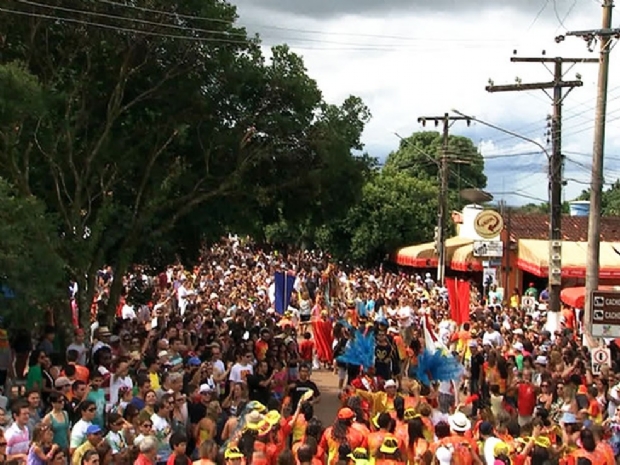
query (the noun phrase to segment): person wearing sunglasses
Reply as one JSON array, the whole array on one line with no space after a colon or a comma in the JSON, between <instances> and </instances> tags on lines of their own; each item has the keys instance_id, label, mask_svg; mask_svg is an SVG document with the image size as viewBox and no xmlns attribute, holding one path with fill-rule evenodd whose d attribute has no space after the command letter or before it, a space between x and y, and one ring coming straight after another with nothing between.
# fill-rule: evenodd
<instances>
[{"instance_id":1,"label":"person wearing sunglasses","mask_svg":"<svg viewBox=\"0 0 620 465\"><path fill-rule=\"evenodd\" d=\"M71 430L70 439L70 455L73 455L76 449L82 445L87 441L87 429L91 426L96 414L96 406L94 402L85 399L80 405L80 409L81 419L77 422L75 424Z\"/></svg>"}]
</instances>

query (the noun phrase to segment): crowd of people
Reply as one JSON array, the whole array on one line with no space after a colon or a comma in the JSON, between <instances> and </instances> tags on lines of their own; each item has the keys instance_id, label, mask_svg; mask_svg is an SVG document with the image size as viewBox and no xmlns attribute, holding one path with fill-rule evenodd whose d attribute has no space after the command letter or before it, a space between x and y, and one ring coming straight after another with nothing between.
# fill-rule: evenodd
<instances>
[{"instance_id":1,"label":"crowd of people","mask_svg":"<svg viewBox=\"0 0 620 465\"><path fill-rule=\"evenodd\" d=\"M53 464L228 465L423 465L518 464L615 465L620 449L620 366L614 362L593 372L590 355L580 336L580 324L572 308L564 308L559 326L549 330L544 307L522 310L517 292L502 304L473 291L470 321L459 324L451 320L448 291L434 283L430 274L416 275L383 270L345 269L332 264L326 255L310 252L290 254L267 253L234 237L208 249L196 267L171 266L153 277L142 271L118 278L108 266L98 274L92 326L75 329L71 343L61 349L56 328L49 325L31 346L29 335L0 333L0 385L9 386L0 399L0 463L36 465ZM435 379L420 370L419 360L434 349L458 360L461 374L451 379ZM341 391L329 423L320 421L321 389L311 378L320 369ZM362 366L345 362L358 334L372 334L372 363ZM114 279L123 279L126 287L113 324L102 310ZM137 283L152 291L148 302L132 302L130 288ZM294 284L283 293L277 282L278 274Z\"/></svg>"}]
</instances>

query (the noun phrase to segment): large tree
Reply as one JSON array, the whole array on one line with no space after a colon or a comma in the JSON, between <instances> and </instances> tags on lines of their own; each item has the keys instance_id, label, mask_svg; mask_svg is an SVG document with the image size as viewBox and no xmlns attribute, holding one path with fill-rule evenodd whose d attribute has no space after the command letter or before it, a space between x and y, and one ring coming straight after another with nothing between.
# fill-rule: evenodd
<instances>
[{"instance_id":1,"label":"large tree","mask_svg":"<svg viewBox=\"0 0 620 465\"><path fill-rule=\"evenodd\" d=\"M392 171L403 171L414 177L436 181L439 173L440 159L443 155L443 138L439 132L431 131L421 131L401 140L399 147L396 151L390 153L385 164L385 169ZM456 190L472 187L481 188L486 187L487 179L484 173L484 159L470 138L450 134L447 155L449 169L448 182L449 189Z\"/></svg>"},{"instance_id":2,"label":"large tree","mask_svg":"<svg viewBox=\"0 0 620 465\"><path fill-rule=\"evenodd\" d=\"M372 173L364 187L361 201L350 209L346 217L342 220L324 227L319 233L317 239L318 244L337 258L368 264L375 264L384 259L386 255L403 246L426 241L432 237L434 228L437 223L438 188L431 181L413 177L401 172L394 173L384 170Z\"/></svg>"},{"instance_id":3,"label":"large tree","mask_svg":"<svg viewBox=\"0 0 620 465\"><path fill-rule=\"evenodd\" d=\"M302 60L285 47L274 47L270 61L264 60L258 40L248 38L244 30L235 25L236 8L219 0L149 1L147 9L128 4L51 0L45 8L11 1L5 6L22 14L2 14L0 21L4 39L0 64L29 71L27 83L38 97L36 112L28 110L32 102L20 98L21 93L3 93L0 107L10 108L11 142L0 149L0 174L12 182L22 196L36 196L61 220L62 254L71 276L80 283L82 308L88 308L93 295L96 270L104 263L112 264L120 275L135 260L147 261L157 255L169 258L175 247L194 252L205 235L216 237L229 226L245 233L280 220L307 221L298 211L312 204L315 218L329 218L328 201L342 195L345 210L361 187L359 180L347 187L347 179L363 170L363 163L351 155L368 115L362 103L353 97L340 107L326 105L315 81L308 77ZM110 309L120 294L121 279L113 281ZM208 31L202 18L210 18Z\"/></svg>"}]
</instances>

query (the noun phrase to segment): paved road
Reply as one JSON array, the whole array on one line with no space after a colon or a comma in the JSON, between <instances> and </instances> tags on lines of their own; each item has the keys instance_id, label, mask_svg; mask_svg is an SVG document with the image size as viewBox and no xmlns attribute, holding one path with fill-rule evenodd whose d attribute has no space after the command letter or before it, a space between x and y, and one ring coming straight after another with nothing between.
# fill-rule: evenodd
<instances>
[{"instance_id":1,"label":"paved road","mask_svg":"<svg viewBox=\"0 0 620 465\"><path fill-rule=\"evenodd\" d=\"M340 406L340 402L338 398L338 381L337 377L333 372L322 369L323 370L313 370L312 379L317 385L321 392L321 401L315 408L315 414L323 423L324 427L331 425L334 421L337 412Z\"/></svg>"}]
</instances>

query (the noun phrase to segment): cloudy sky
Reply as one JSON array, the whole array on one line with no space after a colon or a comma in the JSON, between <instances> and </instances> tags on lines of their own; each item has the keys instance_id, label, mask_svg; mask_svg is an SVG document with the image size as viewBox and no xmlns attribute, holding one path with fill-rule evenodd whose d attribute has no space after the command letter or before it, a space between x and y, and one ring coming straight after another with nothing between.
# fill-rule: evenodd
<instances>
[{"instance_id":1,"label":"cloudy sky","mask_svg":"<svg viewBox=\"0 0 620 465\"><path fill-rule=\"evenodd\" d=\"M518 56L559 56L581 58L599 56L588 52L585 41L573 37L557 45L553 39L568 30L594 29L600 27L602 11L599 0L370 0L234 0L242 22L252 32L260 32L266 47L284 42L304 58L309 74L316 79L329 102L339 103L350 94L361 96L374 115L363 136L370 155L383 158L399 145L396 133L405 136L421 129L417 122L417 116L442 114L455 109L546 144L546 117L551 111L551 100L541 91L490 94L484 90L490 78L496 84L512 84L518 76L523 82L551 81L551 74L542 64L510 63L515 49ZM453 127L453 133L471 137L486 157L486 172L489 180L488 191L514 205L547 200L546 156L536 146L479 124L469 127L458 124ZM597 64L578 64L567 72L565 79L570 80L580 73L585 86L572 91L564 100L564 142L566 190L565 199L570 200L586 188L590 178ZM620 177L620 60L619 50L611 56L605 173L607 183ZM451 175L459 176L455 166ZM620 25L620 15L614 26Z\"/></svg>"}]
</instances>

